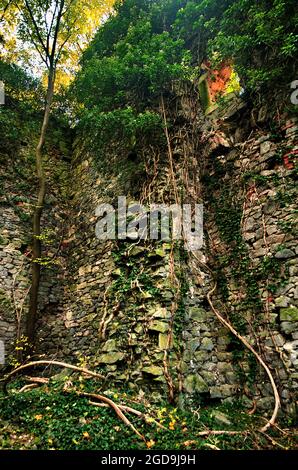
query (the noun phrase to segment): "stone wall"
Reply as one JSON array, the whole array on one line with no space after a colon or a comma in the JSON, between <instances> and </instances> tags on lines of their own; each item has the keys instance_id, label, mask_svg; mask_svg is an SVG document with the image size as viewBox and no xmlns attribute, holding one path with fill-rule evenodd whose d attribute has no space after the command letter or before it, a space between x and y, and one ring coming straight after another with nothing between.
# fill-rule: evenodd
<instances>
[{"instance_id":1,"label":"stone wall","mask_svg":"<svg viewBox=\"0 0 298 470\"><path fill-rule=\"evenodd\" d=\"M297 234L296 201L297 190L294 163L297 150L297 120L283 116L273 131L267 126L252 131L248 139L237 143L237 125L241 119L239 113L218 125L210 136L206 135L205 164L203 172L207 218L205 228L207 233L209 262L217 276L218 288L215 297L218 308L250 342L269 365L278 386L284 406L294 414L297 401L297 346L298 282L297 271L297 244L295 238ZM242 384L242 388L248 397L258 397L258 408L269 408L273 404L272 390L264 373L238 345L231 342L231 337L225 337L225 356L229 364L234 363L234 371ZM242 111L244 119L248 119L246 113Z\"/></svg>"},{"instance_id":2,"label":"stone wall","mask_svg":"<svg viewBox=\"0 0 298 470\"><path fill-rule=\"evenodd\" d=\"M292 161L296 148L297 125L288 117L277 125L273 134L268 122L247 131L247 111L245 103L236 102L224 116L212 115L205 119L194 91L182 88L174 91L167 109L172 125L169 131L171 151L165 146L139 146L133 154L119 148L98 162L98 156L85 148L84 142L76 142L69 181L62 180L63 195L50 191L45 216L56 234L54 248L46 248L45 255L52 253L56 262L45 269L41 289L41 300L37 352L74 361L82 361L107 374L107 387L113 382L135 389L150 390L156 399L163 393L185 400L229 400L241 396L249 408L257 397L259 408L271 408L272 392L268 379L253 359L217 320L206 299L215 279L218 287L213 297L214 306L245 336L268 363L277 382L284 405L293 412L297 388L298 311L297 306L297 249L294 238L294 216L295 172ZM175 202L175 188L184 195L183 202L203 202L205 211L204 246L194 254L186 253L181 244L173 246L169 242L119 241L99 241L95 235L96 217L95 210L99 203L109 203L117 207L117 196L126 195L129 203L141 200L143 204ZM23 266L18 285L25 291L27 286L28 254L22 240L23 226L9 207L4 212L2 258L1 275L5 293L0 322L0 331L9 345L15 335L15 313L6 294L12 287L14 274Z\"/></svg>"},{"instance_id":3,"label":"stone wall","mask_svg":"<svg viewBox=\"0 0 298 470\"><path fill-rule=\"evenodd\" d=\"M5 365L16 364L15 356L17 351L21 352L24 345L25 313L28 306L30 279L31 237L31 226L32 208L35 201L36 181L34 177L34 142L28 141L20 144L13 155L7 154L1 155L0 164L0 180L2 187L0 195L0 338L5 344ZM48 317L53 309L56 319L59 314L59 301L63 299L61 279L64 271L64 261L60 247L67 217L65 202L67 186L67 170L68 164L64 161L61 153L54 145L48 144L48 157L45 161L47 177L47 193L45 207L42 219L43 251L42 256L45 263L42 267L39 297L39 318ZM39 339L41 343L36 350L47 351L46 345L42 344L44 338L38 324ZM51 343L52 351L58 347Z\"/></svg>"}]
</instances>

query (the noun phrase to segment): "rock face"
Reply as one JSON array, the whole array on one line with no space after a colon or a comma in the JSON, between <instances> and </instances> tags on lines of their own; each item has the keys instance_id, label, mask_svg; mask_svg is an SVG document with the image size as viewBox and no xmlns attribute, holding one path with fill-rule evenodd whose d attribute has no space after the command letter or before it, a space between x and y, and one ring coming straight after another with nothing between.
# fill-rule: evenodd
<instances>
[{"instance_id":1,"label":"rock face","mask_svg":"<svg viewBox=\"0 0 298 470\"><path fill-rule=\"evenodd\" d=\"M285 167L275 156L285 145L294 146L295 133L287 131L295 124L292 119L285 124L283 142L271 141L268 132L254 130L247 142L237 143L236 136L243 133L230 110L227 120L220 118L223 128L219 129L212 116L207 124L196 99L196 110L191 108L183 93L177 92L174 121L185 123L186 137L178 138L181 129L175 124L173 130L174 160L178 187L182 189L185 176L185 148L187 148L187 181L195 181L187 191L192 202L197 202L197 187L201 186L204 200L206 243L194 256L180 249L173 250L169 241L146 242L131 240L98 240L94 234L98 218L94 211L101 202L116 205L118 196L126 194L130 203L142 198L144 187L155 203L175 201L169 189L170 174L167 151L162 155L156 176L132 170L127 172L117 166L118 161L126 158L124 150L102 162L98 162L95 155L85 153L77 141L69 181L65 183L66 204L54 193L50 212L46 214L55 229L58 240L62 221L67 216L56 266L44 271L41 288L40 316L38 326L38 352L76 362L86 356L91 366L108 373L110 382L125 383L132 389L141 388L166 394L171 380L176 390L181 389L186 400L195 400L200 393L212 400L229 400L237 395L247 381L251 387L251 394L259 399L264 407L272 405L272 393L266 377L217 319L207 300L207 294L214 284L206 262L215 275L218 287L212 298L215 307L254 345L256 334L266 353L266 360L278 376L278 385L286 407L294 403L297 387L298 275L293 216L295 208L292 170ZM23 240L22 225L11 209L6 208L1 222L0 315L0 336L9 348L15 336L15 312L11 291L15 274L19 271L17 285L26 292L29 262L18 246L18 239ZM203 145L200 151L204 163L198 162L198 141ZM142 150L153 168L149 148ZM215 420L224 422L224 416L217 416ZM242 107L237 113L246 111Z\"/></svg>"},{"instance_id":2,"label":"rock face","mask_svg":"<svg viewBox=\"0 0 298 470\"><path fill-rule=\"evenodd\" d=\"M297 195L297 189L294 182L293 165L287 165L281 161L276 161L276 155L284 150L284 145L297 150L297 129L295 118L281 123L281 130L284 134L284 141L277 143L271 140L270 134L252 133L244 148L242 143L219 156L215 155L206 168L205 210L209 215L207 223L205 227L211 240L211 259L218 259L215 268L219 274L217 281L221 287L213 297L220 311L227 313L231 322L253 345L255 332L266 349L266 361L276 373L279 390L285 406L290 410L297 397L297 337L298 318L297 285L298 281L297 262L297 243L295 239L295 202ZM266 386L261 384L261 375L253 373L246 354L238 352L235 343L226 343L226 336L217 339L217 347L214 355L218 356L218 350L227 351L238 356L238 365L242 364L245 375L254 377L253 393L258 399L261 407L265 409L272 405L272 391ZM237 373L225 372L226 358L224 363L216 368L226 375L226 385L210 387L211 398L224 398L231 395L237 379ZM233 132L233 122L227 126L227 132ZM213 183L212 178L217 180L217 185ZM244 190L242 199L238 196ZM283 364L280 360L281 354L284 359Z\"/></svg>"}]
</instances>

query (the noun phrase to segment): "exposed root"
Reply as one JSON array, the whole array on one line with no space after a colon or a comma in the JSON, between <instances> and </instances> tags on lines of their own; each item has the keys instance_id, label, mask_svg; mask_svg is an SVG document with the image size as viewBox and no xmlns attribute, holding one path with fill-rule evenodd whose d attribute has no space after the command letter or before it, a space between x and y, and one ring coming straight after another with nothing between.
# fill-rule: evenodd
<instances>
[{"instance_id":1,"label":"exposed root","mask_svg":"<svg viewBox=\"0 0 298 470\"><path fill-rule=\"evenodd\" d=\"M225 326L232 332L234 336L238 338L246 348L250 350L264 369L268 375L273 391L275 400L275 404L274 409L272 415L270 419L265 426L261 428L260 432L264 432L274 424L280 407L280 400L278 391L273 377L269 368L262 358L248 342L244 337L240 335L230 323L226 320L225 320L214 306L211 297L216 288L216 282L210 292L208 292L207 297L210 307L221 323Z\"/></svg>"},{"instance_id":2,"label":"exposed root","mask_svg":"<svg viewBox=\"0 0 298 470\"><path fill-rule=\"evenodd\" d=\"M202 436L219 435L224 435L222 434L228 435L232 435L247 434L247 432L245 431L237 431L219 430L205 430L207 431L202 431L198 433L198 436Z\"/></svg>"},{"instance_id":3,"label":"exposed root","mask_svg":"<svg viewBox=\"0 0 298 470\"><path fill-rule=\"evenodd\" d=\"M44 365L51 365L74 370L99 379L106 379L103 375L97 373L89 370L83 367L76 366L63 362L52 360L53 361L47 360L41 360L39 361L35 361L28 363L16 368L1 379L0 382L3 382L3 387L4 393L7 393L7 385L11 378L20 372L26 369L37 366Z\"/></svg>"},{"instance_id":4,"label":"exposed root","mask_svg":"<svg viewBox=\"0 0 298 470\"><path fill-rule=\"evenodd\" d=\"M128 419L124 414L121 409L121 406L118 405L108 397L102 395L91 393L81 392L75 391L75 392L78 396L82 396L96 399L100 401L105 403L112 408L113 408L119 418L128 426L135 432L135 434L145 442L147 442L145 438L134 426ZM73 391L65 390L67 393L71 393Z\"/></svg>"},{"instance_id":5,"label":"exposed root","mask_svg":"<svg viewBox=\"0 0 298 470\"><path fill-rule=\"evenodd\" d=\"M153 423L159 428L167 431L168 429L161 424L150 416L145 414L140 411L125 405L120 405L118 404L119 409L120 409L124 412L128 412L134 414L139 417L143 419L147 424ZM105 403L101 403L90 401L89 402L89 403L95 406L100 407L109 407L109 405Z\"/></svg>"},{"instance_id":6,"label":"exposed root","mask_svg":"<svg viewBox=\"0 0 298 470\"><path fill-rule=\"evenodd\" d=\"M103 340L105 339L106 323L106 318L108 314L108 302L107 295L110 288L110 286L108 286L104 293L103 301L104 303L104 311L99 327L99 337Z\"/></svg>"}]
</instances>

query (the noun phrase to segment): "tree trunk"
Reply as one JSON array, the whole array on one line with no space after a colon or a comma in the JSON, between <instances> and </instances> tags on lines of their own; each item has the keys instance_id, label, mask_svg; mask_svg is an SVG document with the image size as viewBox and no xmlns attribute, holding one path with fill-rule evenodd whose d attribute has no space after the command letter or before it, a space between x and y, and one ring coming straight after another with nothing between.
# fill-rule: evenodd
<instances>
[{"instance_id":1,"label":"tree trunk","mask_svg":"<svg viewBox=\"0 0 298 470\"><path fill-rule=\"evenodd\" d=\"M34 345L35 335L35 328L37 316L38 302L38 296L40 280L40 271L41 267L38 261L41 256L41 242L40 238L41 233L40 224L46 191L46 178L44 172L42 158L42 151L45 141L46 134L49 122L50 112L54 93L55 71L54 66L51 66L48 75L48 82L46 100L42 126L37 147L36 148L36 170L38 181L38 186L37 203L34 210L33 217L33 234L32 257L32 272L30 293L29 302L29 307L26 319L26 335L29 342L30 348Z\"/></svg>"}]
</instances>

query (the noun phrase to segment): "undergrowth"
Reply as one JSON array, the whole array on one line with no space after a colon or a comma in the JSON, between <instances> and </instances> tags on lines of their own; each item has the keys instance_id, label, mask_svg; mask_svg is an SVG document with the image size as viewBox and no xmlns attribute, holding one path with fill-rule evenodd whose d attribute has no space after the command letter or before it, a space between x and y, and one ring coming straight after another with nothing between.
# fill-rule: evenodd
<instances>
[{"instance_id":1,"label":"undergrowth","mask_svg":"<svg viewBox=\"0 0 298 470\"><path fill-rule=\"evenodd\" d=\"M88 398L78 396L73 390L98 391L98 384L93 380L80 379L75 386L71 377L64 376L62 380L51 379L49 384L30 391L18 393L24 382L19 379L9 386L9 395L0 394L0 409L2 420L0 427L0 449L61 450L117 450L138 449L169 450L214 449L212 448L243 450L254 449L295 448L295 432L288 429L282 433L276 428L263 435L256 430L265 422L259 414L250 415L240 402L233 404L222 404L215 406L179 409L166 403L150 404L142 393L135 395L131 391L107 390L103 393L118 404L125 404L146 413L163 425L167 429L159 429L150 419L146 421L129 414L129 418L141 433L145 436L146 442L138 438L135 433L120 420L112 409L91 405ZM199 436L199 432L208 430L242 431L238 434L232 435L225 434L219 435ZM224 413L230 424L224 424L215 417L218 412ZM283 424L288 427L292 424L288 422Z\"/></svg>"}]
</instances>

